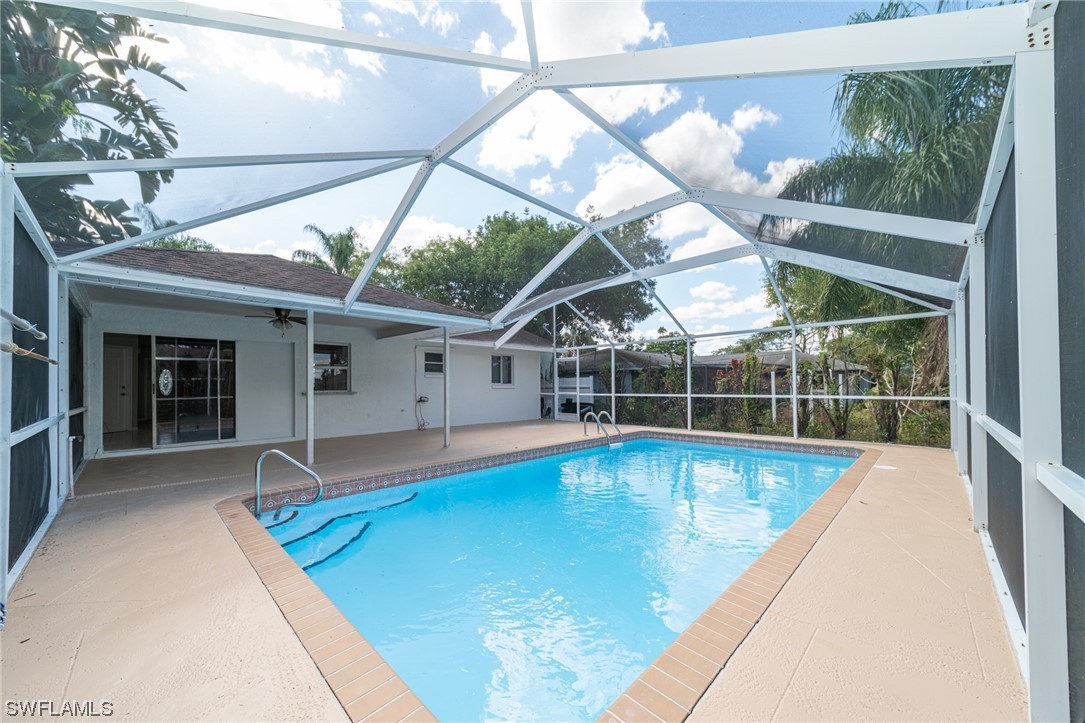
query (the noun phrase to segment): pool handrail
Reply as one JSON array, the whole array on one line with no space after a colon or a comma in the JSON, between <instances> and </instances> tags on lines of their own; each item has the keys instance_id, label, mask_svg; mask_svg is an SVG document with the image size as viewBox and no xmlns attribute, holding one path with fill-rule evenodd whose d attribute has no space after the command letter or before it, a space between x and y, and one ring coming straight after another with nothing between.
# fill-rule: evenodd
<instances>
[{"instance_id":1,"label":"pool handrail","mask_svg":"<svg viewBox=\"0 0 1085 723\"><path fill-rule=\"evenodd\" d=\"M600 430L604 433L609 444L610 434L602 424L597 413L590 411L582 417L584 426L583 429L584 436L587 436L587 428L588 418L590 417L594 418L597 426L597 431Z\"/></svg>"},{"instance_id":2,"label":"pool handrail","mask_svg":"<svg viewBox=\"0 0 1085 723\"><path fill-rule=\"evenodd\" d=\"M288 455L277 449L269 449L260 454L255 465L255 500L254 511L255 516L258 520L262 512L261 505L262 475L262 463L268 455L275 455L286 461L305 473L317 483L317 492L313 499L305 502L293 502L282 505L282 507L291 506L304 506L313 504L319 501L322 497L324 489L322 479L314 471Z\"/></svg>"},{"instance_id":3,"label":"pool handrail","mask_svg":"<svg viewBox=\"0 0 1085 723\"><path fill-rule=\"evenodd\" d=\"M613 425L618 435L618 440L620 444L623 441L624 435L608 410L603 410L596 415L597 422L605 433L606 429L603 420L604 416L610 419L610 425Z\"/></svg>"}]
</instances>

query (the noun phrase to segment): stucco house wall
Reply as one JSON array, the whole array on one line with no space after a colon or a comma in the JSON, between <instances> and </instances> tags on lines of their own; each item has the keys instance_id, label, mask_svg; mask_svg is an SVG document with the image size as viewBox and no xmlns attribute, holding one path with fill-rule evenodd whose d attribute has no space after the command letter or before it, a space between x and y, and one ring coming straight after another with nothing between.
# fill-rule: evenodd
<instances>
[{"instance_id":1,"label":"stucco house wall","mask_svg":"<svg viewBox=\"0 0 1085 723\"><path fill-rule=\"evenodd\" d=\"M299 324L283 333L264 321L237 315L203 313L95 302L86 321L85 360L88 414L86 429L87 457L102 453L103 350L104 334L182 336L236 341L236 443L303 438L305 433L305 327ZM429 397L421 412L432 428L441 426L443 419L443 377L424 374L423 349L441 351L441 343L404 338L378 339L376 329L317 322L315 342L350 344L351 391L317 393L315 400L315 436L322 438L407 430L417 427L415 401L420 396ZM453 342L451 357L451 421L453 425L526 420L540 417L540 351L505 348L496 353L488 346ZM490 359L493 353L513 355L513 385L491 385Z\"/></svg>"}]
</instances>

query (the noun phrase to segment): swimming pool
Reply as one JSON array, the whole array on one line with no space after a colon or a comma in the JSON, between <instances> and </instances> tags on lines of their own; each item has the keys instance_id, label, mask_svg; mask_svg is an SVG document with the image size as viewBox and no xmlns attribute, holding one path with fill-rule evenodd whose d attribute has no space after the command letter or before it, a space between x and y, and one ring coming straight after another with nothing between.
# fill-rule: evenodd
<instances>
[{"instance_id":1,"label":"swimming pool","mask_svg":"<svg viewBox=\"0 0 1085 723\"><path fill-rule=\"evenodd\" d=\"M517 719L582 720L595 718L737 577L855 461L850 458L640 438L615 449L601 448L562 454L319 503L285 521L263 518L271 533L440 720Z\"/></svg>"}]
</instances>

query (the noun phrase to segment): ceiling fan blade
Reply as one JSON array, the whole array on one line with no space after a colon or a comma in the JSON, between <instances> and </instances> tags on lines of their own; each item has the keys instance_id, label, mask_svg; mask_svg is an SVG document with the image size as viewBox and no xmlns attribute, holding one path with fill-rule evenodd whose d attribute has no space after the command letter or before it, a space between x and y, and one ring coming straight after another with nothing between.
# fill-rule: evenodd
<instances>
[{"instance_id":1,"label":"ceiling fan blade","mask_svg":"<svg viewBox=\"0 0 1085 723\"><path fill-rule=\"evenodd\" d=\"M273 318L266 314L262 314L264 315L245 315L244 318Z\"/></svg>"},{"instance_id":2,"label":"ceiling fan blade","mask_svg":"<svg viewBox=\"0 0 1085 723\"><path fill-rule=\"evenodd\" d=\"M306 325L307 323L306 319L303 318L291 317L290 316L289 320L294 323L297 323L302 325Z\"/></svg>"}]
</instances>

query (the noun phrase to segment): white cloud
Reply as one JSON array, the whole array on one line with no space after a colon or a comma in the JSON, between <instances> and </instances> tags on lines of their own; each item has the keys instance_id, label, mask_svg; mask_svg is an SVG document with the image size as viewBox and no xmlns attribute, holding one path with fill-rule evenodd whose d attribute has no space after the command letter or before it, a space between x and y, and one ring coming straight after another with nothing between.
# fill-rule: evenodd
<instances>
[{"instance_id":1,"label":"white cloud","mask_svg":"<svg viewBox=\"0 0 1085 723\"><path fill-rule=\"evenodd\" d=\"M544 177L530 179L529 184L532 193L539 196L545 196L552 195L556 192L568 193L573 192L574 188L571 184L564 180L560 181L556 184L552 181L551 174L547 173Z\"/></svg>"},{"instance_id":2,"label":"white cloud","mask_svg":"<svg viewBox=\"0 0 1085 723\"><path fill-rule=\"evenodd\" d=\"M314 242L307 240L295 241L288 245L276 239L267 239L257 242L240 245L231 245L229 239L215 239L215 244L223 250L228 252L272 255L286 259L291 259L294 250L315 250Z\"/></svg>"},{"instance_id":3,"label":"white cloud","mask_svg":"<svg viewBox=\"0 0 1085 723\"><path fill-rule=\"evenodd\" d=\"M644 147L653 157L691 184L720 190L774 197L790 176L807 161L795 158L769 161L761 178L739 165L737 159L744 146L744 135L762 124L777 122L776 114L758 105L748 103L733 112L730 123L722 122L700 107L683 114L669 125L642 140ZM677 189L653 169L629 153L622 153L596 166L595 187L578 203L577 212L584 215L589 207L605 216L667 194ZM673 251L672 260L678 260L746 243L742 236L724 225L704 208L693 204L686 204L661 213L652 232L667 241L675 241L693 234L699 236L684 241ZM739 214L740 218L752 222L755 218ZM742 260L747 263L757 263L757 257Z\"/></svg>"},{"instance_id":4,"label":"white cloud","mask_svg":"<svg viewBox=\"0 0 1085 723\"><path fill-rule=\"evenodd\" d=\"M733 112L730 125L737 133L744 133L762 124L774 125L779 120L779 116L759 105L748 102Z\"/></svg>"},{"instance_id":5,"label":"white cloud","mask_svg":"<svg viewBox=\"0 0 1085 723\"><path fill-rule=\"evenodd\" d=\"M542 60L620 53L649 43L656 44L666 40L664 23L650 21L641 0L624 0L620 2L536 2L533 15L538 48ZM538 94L513 110L484 134L478 160L482 165L509 173L547 160L555 169L571 154L578 140L585 134L600 132L596 126L562 100L549 94ZM641 113L653 115L680 100L680 90L664 85L585 89L577 94L609 121L620 124ZM482 32L474 43L475 52L525 59L528 55L521 3L514 0L498 0L497 4L514 29L513 39L499 49L490 34ZM482 87L487 93L496 94L516 78L515 73L482 68L480 72Z\"/></svg>"},{"instance_id":6,"label":"white cloud","mask_svg":"<svg viewBox=\"0 0 1085 723\"><path fill-rule=\"evenodd\" d=\"M380 27L384 24L382 20L375 12L369 11L363 15L363 20L370 25L376 27Z\"/></svg>"},{"instance_id":7,"label":"white cloud","mask_svg":"<svg viewBox=\"0 0 1085 723\"><path fill-rule=\"evenodd\" d=\"M436 237L464 236L468 233L467 229L451 223L438 220L431 216L410 215L406 217L392 240L390 248L399 251L407 247L418 248ZM389 220L368 216L355 225L364 246L371 249L379 240Z\"/></svg>"},{"instance_id":8,"label":"white cloud","mask_svg":"<svg viewBox=\"0 0 1085 723\"><path fill-rule=\"evenodd\" d=\"M708 320L723 320L747 314L765 314L771 310L765 300L764 294L757 293L738 300L728 301L696 301L688 305L679 307L673 309L674 315L684 322L688 319L691 323L702 322Z\"/></svg>"},{"instance_id":9,"label":"white cloud","mask_svg":"<svg viewBox=\"0 0 1085 723\"><path fill-rule=\"evenodd\" d=\"M447 36L452 27L459 21L458 15L444 7L436 0L371 0L371 5L379 10L414 17L421 27L427 27L436 31L442 36Z\"/></svg>"},{"instance_id":10,"label":"white cloud","mask_svg":"<svg viewBox=\"0 0 1085 723\"><path fill-rule=\"evenodd\" d=\"M356 50L342 50L312 43L275 40L205 28L185 28L185 44L171 37L169 46L155 46L155 59L168 61L174 76L187 79L225 70L262 84L276 87L290 94L321 100L339 101L350 76L341 67L344 56L350 65L378 76L386 70L380 56ZM329 28L342 28L345 24L342 0L312 0L302 3L291 0L215 0L214 7L238 12L297 21ZM198 73L193 67L196 63L204 66ZM169 48L163 56L159 48Z\"/></svg>"},{"instance_id":11,"label":"white cloud","mask_svg":"<svg viewBox=\"0 0 1085 723\"><path fill-rule=\"evenodd\" d=\"M713 301L721 301L731 299L737 290L736 287L717 281L707 281L689 289L690 295L696 298L705 299Z\"/></svg>"}]
</instances>

